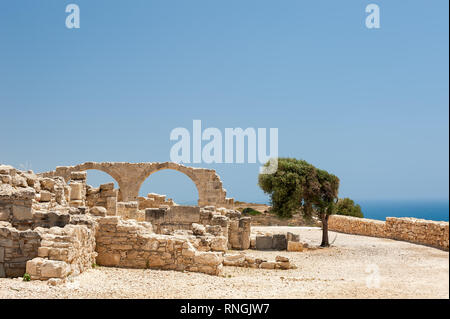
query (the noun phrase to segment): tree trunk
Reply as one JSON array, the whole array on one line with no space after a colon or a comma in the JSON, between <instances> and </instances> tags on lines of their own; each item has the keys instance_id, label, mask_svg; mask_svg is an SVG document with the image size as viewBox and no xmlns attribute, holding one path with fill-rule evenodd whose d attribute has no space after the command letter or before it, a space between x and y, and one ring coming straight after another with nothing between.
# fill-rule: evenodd
<instances>
[{"instance_id":1,"label":"tree trunk","mask_svg":"<svg viewBox=\"0 0 450 319\"><path fill-rule=\"evenodd\" d=\"M321 215L322 227L322 242L320 246L323 247L329 247L328 230L328 221L329 215L327 214L323 214Z\"/></svg>"}]
</instances>

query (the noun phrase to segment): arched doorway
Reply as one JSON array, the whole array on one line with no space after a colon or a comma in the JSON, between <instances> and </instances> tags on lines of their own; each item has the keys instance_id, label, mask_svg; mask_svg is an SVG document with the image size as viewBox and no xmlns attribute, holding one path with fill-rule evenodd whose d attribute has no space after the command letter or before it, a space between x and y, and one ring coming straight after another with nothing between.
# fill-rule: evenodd
<instances>
[{"instance_id":1,"label":"arched doorway","mask_svg":"<svg viewBox=\"0 0 450 319\"><path fill-rule=\"evenodd\" d=\"M166 195L166 199L172 199L177 205L197 205L199 196L197 185L194 182L188 175L173 169L162 169L150 174L140 186L139 195L141 197L147 197L148 193L153 193L162 195Z\"/></svg>"}]
</instances>

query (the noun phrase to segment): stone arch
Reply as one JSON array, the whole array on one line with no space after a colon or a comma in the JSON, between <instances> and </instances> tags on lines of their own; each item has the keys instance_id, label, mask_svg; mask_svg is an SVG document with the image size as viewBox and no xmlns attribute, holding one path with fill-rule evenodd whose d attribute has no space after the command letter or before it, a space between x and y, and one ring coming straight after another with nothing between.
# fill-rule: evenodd
<instances>
[{"instance_id":1,"label":"stone arch","mask_svg":"<svg viewBox=\"0 0 450 319\"><path fill-rule=\"evenodd\" d=\"M226 192L219 177L214 170L201 168L188 167L181 164L170 162L158 163L160 162L144 163L108 162L99 163L93 162L88 162L73 166L63 166L57 167L55 171L38 174L43 177L47 177L62 176L67 182L70 177L71 172L95 169L102 171L110 175L119 184L119 201L136 201L142 184L150 175L160 170L167 169L172 169L180 172L186 175L193 181L197 188L199 198L198 205L203 206L211 205L229 207L233 205L233 199L226 199Z\"/></svg>"},{"instance_id":2,"label":"stone arch","mask_svg":"<svg viewBox=\"0 0 450 319\"><path fill-rule=\"evenodd\" d=\"M145 174L143 178L140 182L138 189L138 194L139 194L143 184L150 176L160 171L166 170L170 170L179 172L188 177L194 184L197 191L197 202L201 202L201 197L200 193L201 185L199 179L192 172L188 167L181 166L175 166L176 164L174 165L158 165L152 168L145 172ZM173 163L168 163L169 164L175 164ZM166 163L162 163L162 164L166 164Z\"/></svg>"}]
</instances>

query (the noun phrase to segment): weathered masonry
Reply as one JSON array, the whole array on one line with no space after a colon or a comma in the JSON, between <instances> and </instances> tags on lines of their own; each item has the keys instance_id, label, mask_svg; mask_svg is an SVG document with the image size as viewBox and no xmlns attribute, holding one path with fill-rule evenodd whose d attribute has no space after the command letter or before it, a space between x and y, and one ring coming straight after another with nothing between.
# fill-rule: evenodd
<instances>
[{"instance_id":1,"label":"weathered masonry","mask_svg":"<svg viewBox=\"0 0 450 319\"><path fill-rule=\"evenodd\" d=\"M188 176L195 184L197 188L199 197L198 200L198 206L207 206L211 205L219 207L233 207L233 199L226 197L226 191L223 187L220 177L216 174L215 170L209 169L189 167L179 164L171 162L132 163L120 162L107 162L101 163L91 162L87 162L82 164L74 166L58 166L56 170L37 175L43 177L63 177L66 182L69 182L72 172L91 170L100 170L110 175L118 183L119 187L118 201L125 202L137 200L141 186L146 179L152 174L160 170L169 169L178 171Z\"/></svg>"},{"instance_id":2,"label":"weathered masonry","mask_svg":"<svg viewBox=\"0 0 450 319\"><path fill-rule=\"evenodd\" d=\"M31 171L21 171L7 165L0 165L0 277L19 277L27 274L31 280L49 280L50 284L63 283L68 277L77 275L97 265L101 266L172 270L197 272L220 276L225 259L236 266L273 269L289 269L293 267L284 256L273 262L248 258L241 262L243 252L238 257L227 254L228 250L245 250L250 248L251 219L234 210L226 207L233 204L233 199L227 199L220 180L213 170L195 169L172 163L153 164L103 163L86 163L78 166L57 168L54 172L36 174ZM199 189L199 203L212 203L218 205L190 206L181 206L159 194L150 194L146 197L137 198L139 188L145 178L160 169L178 169L192 178ZM98 169L108 172L121 186L120 192L111 182L94 188L86 183L88 169ZM138 200L119 201L119 195L123 198Z\"/></svg>"}]
</instances>

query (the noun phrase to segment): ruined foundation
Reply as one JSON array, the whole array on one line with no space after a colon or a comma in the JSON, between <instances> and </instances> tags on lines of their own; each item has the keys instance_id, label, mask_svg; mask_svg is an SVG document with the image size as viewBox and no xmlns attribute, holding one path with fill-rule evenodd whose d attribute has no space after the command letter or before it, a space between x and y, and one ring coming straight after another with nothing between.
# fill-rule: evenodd
<instances>
[{"instance_id":1,"label":"ruined foundation","mask_svg":"<svg viewBox=\"0 0 450 319\"><path fill-rule=\"evenodd\" d=\"M28 273L30 280L61 280L78 274L96 265L103 266L200 272L211 275L221 275L225 255L228 250L245 250L250 248L251 219L232 209L233 200L226 197L220 180L214 171L187 167L172 163L143 163L139 164L119 163L86 163L75 167L59 167L53 172L35 174L31 171L24 172L5 165L0 165L0 277L20 277ZM179 206L163 195L150 194L145 198L137 196L135 185L155 171L167 168L181 170L194 180L199 190L199 206ZM113 183L101 185L97 189L86 184L86 169L99 169L109 172L119 183L120 189L115 189ZM286 264L274 268L287 269ZM268 261L258 261L258 267ZM136 175L136 181L129 178ZM250 265L249 258L245 264Z\"/></svg>"}]
</instances>

